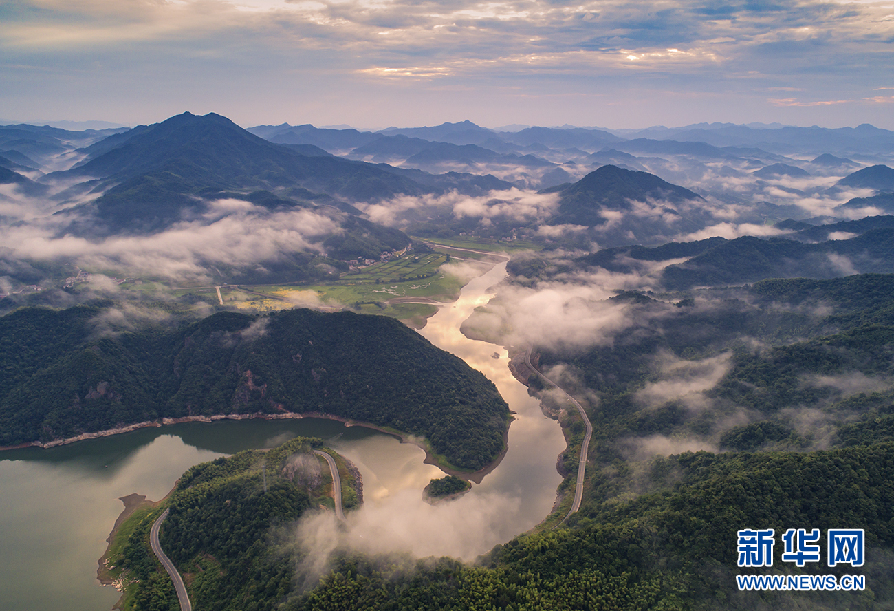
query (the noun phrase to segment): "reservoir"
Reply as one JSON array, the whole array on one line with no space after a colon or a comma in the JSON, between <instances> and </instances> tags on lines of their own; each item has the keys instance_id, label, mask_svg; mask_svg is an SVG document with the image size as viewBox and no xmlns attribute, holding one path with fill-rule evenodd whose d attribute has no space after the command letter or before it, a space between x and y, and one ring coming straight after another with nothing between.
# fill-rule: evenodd
<instances>
[{"instance_id":1,"label":"reservoir","mask_svg":"<svg viewBox=\"0 0 894 611\"><path fill-rule=\"evenodd\" d=\"M296 435L321 437L358 466L364 482L364 507L348 516L348 527L338 534L342 543L367 551L409 551L420 556L447 555L470 560L538 524L550 511L561 479L555 469L556 457L566 447L558 424L542 415L539 403L510 375L506 352L499 346L465 338L458 329L474 309L492 298L488 289L506 276L505 262L468 282L457 302L442 306L421 332L430 342L460 357L491 379L516 415L509 432L509 449L499 466L457 501L432 506L422 500L422 487L442 472L424 462L424 451L379 432L326 419L221 421L210 423L186 423L91 440L45 450L34 448L0 453L0 606L6 611L32 611L36 609L65 609L71 611L100 611L110 609L120 595L112 588L100 586L96 580L97 561L106 548L106 538L123 506L118 498L136 492L156 501L169 492L178 477L192 465L245 449L272 447ZM331 530L331 516L319 516L296 528L325 536Z\"/></svg>"}]
</instances>

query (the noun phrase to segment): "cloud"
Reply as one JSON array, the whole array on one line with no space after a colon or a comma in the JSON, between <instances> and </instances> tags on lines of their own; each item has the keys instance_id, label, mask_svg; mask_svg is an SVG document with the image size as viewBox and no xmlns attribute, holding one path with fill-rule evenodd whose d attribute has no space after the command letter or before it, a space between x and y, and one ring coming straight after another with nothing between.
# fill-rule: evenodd
<instances>
[{"instance_id":1,"label":"cloud","mask_svg":"<svg viewBox=\"0 0 894 611\"><path fill-rule=\"evenodd\" d=\"M803 381L804 385L819 387L830 387L836 389L842 394L842 398L862 393L869 393L880 392L891 388L891 379L867 376L861 372L851 372L846 374L836 375L813 375L805 377Z\"/></svg>"},{"instance_id":2,"label":"cloud","mask_svg":"<svg viewBox=\"0 0 894 611\"><path fill-rule=\"evenodd\" d=\"M132 100L137 108L118 110L120 114L158 111L158 105L226 106L246 117L262 105L281 119L312 113L331 123L367 118L392 124L452 113L461 115L478 105L482 114L502 122L553 111L556 98L571 101L561 109L582 119L593 116L595 101L601 114L636 122L674 119L679 111L696 121L703 113L733 112L745 118L757 113L820 111L826 113L856 106L871 114L888 97L872 95L890 62L887 51L893 26L884 3L837 4L812 0L795 4L743 3L717 8L686 0L638 3L586 0L578 4L533 0L522 5L464 0L447 3L392 1L183 0L159 2L23 0L6 7L0 27L0 45L20 91L9 96L19 112L36 112L26 104L37 91L48 92L47 74L79 74L67 84L78 91L64 101L77 104L78 114L95 112L96 84L126 80L137 87L115 92L107 109ZM235 91L272 83L263 97L216 95L225 82ZM799 90L799 98L765 98L767 89ZM837 104L844 82L858 104ZM40 108L65 109L59 100L39 99ZM178 95L174 93L186 83L204 85ZM307 96L308 81L316 84L313 96Z\"/></svg>"},{"instance_id":3,"label":"cloud","mask_svg":"<svg viewBox=\"0 0 894 611\"><path fill-rule=\"evenodd\" d=\"M627 460L640 461L648 460L657 456L665 456L687 452L693 452L704 451L716 453L718 449L716 444L694 438L675 438L662 435L652 435L654 436L635 438L630 437L617 440L617 444L622 454Z\"/></svg>"},{"instance_id":4,"label":"cloud","mask_svg":"<svg viewBox=\"0 0 894 611\"><path fill-rule=\"evenodd\" d=\"M703 409L711 404L704 393L715 387L731 368L731 351L716 356L696 361L679 359L668 353L661 353L656 358L656 366L660 380L648 383L635 394L636 398L652 407L660 406L670 401L679 400L692 409Z\"/></svg>"},{"instance_id":5,"label":"cloud","mask_svg":"<svg viewBox=\"0 0 894 611\"><path fill-rule=\"evenodd\" d=\"M719 223L680 237L680 241L694 241L704 239L711 237L720 237L728 239L734 239L743 236L774 236L786 234L788 232L770 225L758 225L751 223L744 223L740 224L732 223Z\"/></svg>"},{"instance_id":6,"label":"cloud","mask_svg":"<svg viewBox=\"0 0 894 611\"><path fill-rule=\"evenodd\" d=\"M855 275L859 273L850 258L844 255L829 253L827 256L830 264L837 274L844 276Z\"/></svg>"},{"instance_id":7,"label":"cloud","mask_svg":"<svg viewBox=\"0 0 894 611\"><path fill-rule=\"evenodd\" d=\"M156 308L144 308L128 302L120 302L114 307L105 309L90 320L93 330L92 337L106 337L143 328L162 324L171 320L171 315L164 311Z\"/></svg>"},{"instance_id":8,"label":"cloud","mask_svg":"<svg viewBox=\"0 0 894 611\"><path fill-rule=\"evenodd\" d=\"M480 219L485 223L494 218L503 218L515 221L528 221L543 220L555 210L558 204L558 196L554 194L542 194L513 188L507 191L492 191L485 195L475 197L452 192L437 196L433 195L419 196L399 196L389 201L375 204L356 204L371 221L389 226L405 227L414 219L421 219L446 213L457 219L467 217Z\"/></svg>"},{"instance_id":9,"label":"cloud","mask_svg":"<svg viewBox=\"0 0 894 611\"><path fill-rule=\"evenodd\" d=\"M248 267L266 261L279 259L284 253L305 252L323 252L318 238L341 231L337 218L304 210L268 214L234 213L205 224L199 221L180 223L163 232L144 236L119 236L96 240L68 235L58 236L59 219L38 223L0 227L0 239L17 257L41 260L64 259L76 261L81 267L107 269L123 269L129 274L185 280L210 280L214 266Z\"/></svg>"},{"instance_id":10,"label":"cloud","mask_svg":"<svg viewBox=\"0 0 894 611\"><path fill-rule=\"evenodd\" d=\"M518 498L497 494L469 494L448 503L432 505L424 501L418 490L403 490L377 501L366 501L360 509L348 513L344 524L337 524L332 512L307 514L295 526L296 541L302 550L304 558L297 573L305 578L304 587L313 586L319 578L328 571L333 554L340 551L353 551L368 555L409 553L418 558L434 556L449 556L470 562L504 540L503 526L507 515L515 515L521 502Z\"/></svg>"},{"instance_id":11,"label":"cloud","mask_svg":"<svg viewBox=\"0 0 894 611\"><path fill-rule=\"evenodd\" d=\"M283 298L296 307L315 309L329 308L333 306L328 302L324 302L316 291L310 290L284 290L277 292L277 295Z\"/></svg>"}]
</instances>

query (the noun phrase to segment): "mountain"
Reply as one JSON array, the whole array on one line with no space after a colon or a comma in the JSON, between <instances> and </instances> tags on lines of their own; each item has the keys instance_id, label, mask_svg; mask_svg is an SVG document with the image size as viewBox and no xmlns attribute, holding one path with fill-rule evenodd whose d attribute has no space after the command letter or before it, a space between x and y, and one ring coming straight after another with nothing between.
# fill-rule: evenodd
<instances>
[{"instance_id":1,"label":"mountain","mask_svg":"<svg viewBox=\"0 0 894 611\"><path fill-rule=\"evenodd\" d=\"M679 290L702 286L740 285L770 278L832 278L861 273L888 273L894 266L894 228L872 229L852 239L827 241L816 244L809 244L782 238L763 239L750 236L725 241L684 263L667 267L662 274L662 282L668 289Z\"/></svg>"},{"instance_id":2,"label":"mountain","mask_svg":"<svg viewBox=\"0 0 894 611\"><path fill-rule=\"evenodd\" d=\"M832 239L845 239L860 235L876 229L894 228L894 215L879 215L852 221L845 221L818 226L800 227L792 237L801 241L820 242ZM894 194L885 194L888 198L890 207L894 213Z\"/></svg>"},{"instance_id":3,"label":"mountain","mask_svg":"<svg viewBox=\"0 0 894 611\"><path fill-rule=\"evenodd\" d=\"M605 165L618 165L623 164L632 165L640 165L638 159L632 154L614 149L603 149L587 156L587 160L595 163L599 163Z\"/></svg>"},{"instance_id":4,"label":"mountain","mask_svg":"<svg viewBox=\"0 0 894 611\"><path fill-rule=\"evenodd\" d=\"M14 150L8 150L4 151L0 151L0 166L10 170L23 171L33 171L39 169L40 164L28 157Z\"/></svg>"},{"instance_id":5,"label":"mountain","mask_svg":"<svg viewBox=\"0 0 894 611\"><path fill-rule=\"evenodd\" d=\"M101 305L60 311L21 309L0 319L0 366L5 373L0 382L0 446L57 439L153 419L193 415L320 412L392 428L426 438L434 451L458 468L476 471L493 461L501 452L510 412L493 383L460 359L439 349L401 323L391 318L342 312L326 314L308 310L289 310L261 317L223 311L192 324L97 339L92 321L106 311Z\"/></svg>"},{"instance_id":6,"label":"mountain","mask_svg":"<svg viewBox=\"0 0 894 611\"><path fill-rule=\"evenodd\" d=\"M658 130L646 130L633 135L648 138L707 143L717 147L738 146L752 146L771 151L783 153L813 151L817 154L831 152L837 154L852 152L862 154L875 152L888 153L894 150L894 132L865 124L852 128L848 127L834 129L815 127L797 127L755 128L743 125L731 125L727 124L710 129L700 127L678 128Z\"/></svg>"},{"instance_id":7,"label":"mountain","mask_svg":"<svg viewBox=\"0 0 894 611\"><path fill-rule=\"evenodd\" d=\"M397 168L384 164L380 166L383 170L412 180L418 184L430 188L434 192L439 192L443 193L453 191L473 196L480 196L492 191L508 190L514 187L511 183L501 180L490 174L461 173L452 171L436 175L425 172L419 169Z\"/></svg>"},{"instance_id":8,"label":"mountain","mask_svg":"<svg viewBox=\"0 0 894 611\"><path fill-rule=\"evenodd\" d=\"M643 153L657 155L667 154L674 155L686 155L714 159L722 159L734 156L725 152L719 148L703 142L684 142L672 140L654 140L642 138L630 140L616 143L612 146L621 151L631 153Z\"/></svg>"},{"instance_id":9,"label":"mountain","mask_svg":"<svg viewBox=\"0 0 894 611\"><path fill-rule=\"evenodd\" d=\"M151 557L149 530L163 510L167 515L161 535L161 545L181 572L187 575L190 603L197 609L250 609L254 611L282 610L287 592L293 599L300 583L295 571L304 555L297 551L277 551L274 543L277 529L296 523L302 515L332 506L331 481L326 463L315 452L333 457L340 471L342 501L345 511L355 508L362 500L362 488L354 467L338 454L322 446L320 439L298 437L270 450L251 450L192 467L180 477L171 495L158 506L140 507L117 533L107 564L117 582L128 584L122 601L135 601L134 607L120 602L122 608L153 609L179 608L171 581L159 562L138 562Z\"/></svg>"},{"instance_id":10,"label":"mountain","mask_svg":"<svg viewBox=\"0 0 894 611\"><path fill-rule=\"evenodd\" d=\"M841 190L842 187L870 189L887 192L894 191L894 169L881 164L869 167L864 168L853 173L838 181L832 189Z\"/></svg>"},{"instance_id":11,"label":"mountain","mask_svg":"<svg viewBox=\"0 0 894 611\"><path fill-rule=\"evenodd\" d=\"M310 156L333 157L334 155L328 151L322 148L312 144L285 144L281 145L288 149L305 156Z\"/></svg>"},{"instance_id":12,"label":"mountain","mask_svg":"<svg viewBox=\"0 0 894 611\"><path fill-rule=\"evenodd\" d=\"M440 194L452 190L465 194L479 194L483 183L490 182L497 189L511 186L489 176L423 175L413 178L393 168L328 155L315 144L282 145L269 142L241 128L225 117L214 114L200 116L184 113L157 124L135 128L128 133L115 135L111 147L100 143L86 152L94 154L89 160L58 176L100 180L96 190L112 186L94 202L77 208L75 212L89 212L92 218L80 224L79 233L143 233L161 230L176 222L203 214L207 206L206 198L223 191L247 193L258 190L297 189L314 194L323 194L345 201L376 202L402 195ZM346 130L321 130L339 132Z\"/></svg>"},{"instance_id":13,"label":"mountain","mask_svg":"<svg viewBox=\"0 0 894 611\"><path fill-rule=\"evenodd\" d=\"M480 164L485 165L490 164L515 168L542 169L556 167L553 163L532 155L502 154L475 144L460 145L447 142L436 142L400 135L385 136L357 148L350 153L349 158L381 162L397 162L409 167L414 167L434 172L460 165L464 165L474 168Z\"/></svg>"},{"instance_id":14,"label":"mountain","mask_svg":"<svg viewBox=\"0 0 894 611\"><path fill-rule=\"evenodd\" d=\"M99 177L107 184L116 184L97 200L86 207L95 217L87 231L94 232L98 226L109 233L158 231L177 221L201 213L205 208L203 197L222 190L237 191L298 187L351 200L376 200L389 198L399 193L417 195L432 191L410 180L371 165L315 153L310 156L264 140L247 132L224 117L212 114L200 117L185 112L158 124L136 128L128 135L115 136L115 146L68 172L62 176Z\"/></svg>"},{"instance_id":15,"label":"mountain","mask_svg":"<svg viewBox=\"0 0 894 611\"><path fill-rule=\"evenodd\" d=\"M466 120L461 122L454 123L446 122L440 125L432 127L400 128L388 128L377 133L389 136L400 135L438 142L445 142L462 145L467 144L480 144L499 135L488 129L481 127L470 121Z\"/></svg>"},{"instance_id":16,"label":"mountain","mask_svg":"<svg viewBox=\"0 0 894 611\"><path fill-rule=\"evenodd\" d=\"M17 183L22 184L29 180L28 179L14 171L0 165L0 184L6 184Z\"/></svg>"},{"instance_id":17,"label":"mountain","mask_svg":"<svg viewBox=\"0 0 894 611\"><path fill-rule=\"evenodd\" d=\"M115 129L72 131L46 126L22 125L0 126L0 151L4 151L3 155L11 159L17 154L40 164L50 161L54 157L67 152L74 147L85 146L122 130Z\"/></svg>"},{"instance_id":18,"label":"mountain","mask_svg":"<svg viewBox=\"0 0 894 611\"><path fill-rule=\"evenodd\" d=\"M500 133L501 138L509 142L527 146L538 144L555 149L561 149L578 148L587 151L593 151L623 140L606 131L596 129L574 128L558 128L530 127L514 133Z\"/></svg>"},{"instance_id":19,"label":"mountain","mask_svg":"<svg viewBox=\"0 0 894 611\"><path fill-rule=\"evenodd\" d=\"M881 193L870 197L854 198L845 203L840 206L841 208L854 209L872 208L884 214L894 214L894 193L889 192L887 193Z\"/></svg>"},{"instance_id":20,"label":"mountain","mask_svg":"<svg viewBox=\"0 0 894 611\"><path fill-rule=\"evenodd\" d=\"M280 144L311 144L331 152L347 151L376 140L383 136L370 132L362 132L355 129L331 129L317 128L310 124L291 127L286 130L274 133L269 136L262 136L271 141Z\"/></svg>"},{"instance_id":21,"label":"mountain","mask_svg":"<svg viewBox=\"0 0 894 611\"><path fill-rule=\"evenodd\" d=\"M420 138L406 136L401 134L391 136L381 136L354 149L350 154L349 158L378 162L402 161L420 152L433 145L431 141Z\"/></svg>"},{"instance_id":22,"label":"mountain","mask_svg":"<svg viewBox=\"0 0 894 611\"><path fill-rule=\"evenodd\" d=\"M800 168L782 163L777 163L765 167L754 172L753 175L762 178L767 178L771 179L779 177L793 177L798 178L811 176L808 172Z\"/></svg>"},{"instance_id":23,"label":"mountain","mask_svg":"<svg viewBox=\"0 0 894 611\"><path fill-rule=\"evenodd\" d=\"M629 210L632 202L646 202L652 200L678 203L688 200L703 200L700 196L682 187L668 183L654 175L645 172L626 170L613 165L606 165L588 174L579 181L559 192L559 205L557 214L550 220L550 224L603 225L607 219L602 214L603 210Z\"/></svg>"},{"instance_id":24,"label":"mountain","mask_svg":"<svg viewBox=\"0 0 894 611\"><path fill-rule=\"evenodd\" d=\"M456 163L473 165L480 163L501 164L532 168L542 168L555 167L553 163L532 155L521 156L512 154L504 155L473 144L460 145L438 142L430 145L407 159L406 163L414 165L432 165L446 163Z\"/></svg>"},{"instance_id":25,"label":"mountain","mask_svg":"<svg viewBox=\"0 0 894 611\"><path fill-rule=\"evenodd\" d=\"M829 168L844 168L857 166L858 164L849 159L841 157L837 157L827 153L823 153L811 161L812 164Z\"/></svg>"}]
</instances>

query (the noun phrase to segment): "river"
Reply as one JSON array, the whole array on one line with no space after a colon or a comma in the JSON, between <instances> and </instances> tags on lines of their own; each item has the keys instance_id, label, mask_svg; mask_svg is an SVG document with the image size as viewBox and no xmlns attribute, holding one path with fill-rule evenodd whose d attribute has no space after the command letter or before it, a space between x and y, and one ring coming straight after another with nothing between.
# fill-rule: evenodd
<instances>
[{"instance_id":1,"label":"river","mask_svg":"<svg viewBox=\"0 0 894 611\"><path fill-rule=\"evenodd\" d=\"M369 551L408 550L421 556L448 555L470 559L538 524L550 511L560 479L555 469L556 457L565 447L557 422L544 418L538 404L510 374L506 352L501 347L465 338L458 329L474 309L491 299L489 288L506 276L505 262L468 282L456 302L441 307L420 333L434 344L457 355L492 380L517 416L509 431L509 449L499 466L461 499L433 507L421 500L421 489L441 471L425 463L422 450L378 432L323 419L226 421L182 424L150 429L48 449L17 450L0 453L0 606L6 611L32 611L36 609L65 609L69 611L94 611L110 609L119 596L113 588L99 586L96 577L97 560L105 550L105 540L123 506L118 498L136 492L156 501L167 493L181 473L194 464L250 448L272 447L296 435L319 436L358 465L364 481L365 507L349 516L349 527L341 533L347 543Z\"/></svg>"}]
</instances>

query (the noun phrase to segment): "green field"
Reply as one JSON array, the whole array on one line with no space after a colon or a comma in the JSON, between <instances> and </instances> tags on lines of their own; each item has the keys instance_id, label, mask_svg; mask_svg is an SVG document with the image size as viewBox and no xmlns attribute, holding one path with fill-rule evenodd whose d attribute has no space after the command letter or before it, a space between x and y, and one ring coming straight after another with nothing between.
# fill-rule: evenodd
<instances>
[{"instance_id":1,"label":"green field","mask_svg":"<svg viewBox=\"0 0 894 611\"><path fill-rule=\"evenodd\" d=\"M346 307L364 313L385 315L399 319L416 328L423 326L427 318L437 311L436 303L453 301L457 298L463 283L460 278L444 271L442 267L451 258L483 259L489 256L463 251L454 251L449 246L434 252L408 254L386 261L381 261L343 273L339 279L316 284L219 285L223 307L247 311L270 311L302 307L341 309ZM121 292L139 301L142 306L181 311L221 306L216 287L207 285L191 287L181 284L147 280L130 280L119 285ZM464 244L471 247L479 244Z\"/></svg>"},{"instance_id":2,"label":"green field","mask_svg":"<svg viewBox=\"0 0 894 611\"><path fill-rule=\"evenodd\" d=\"M543 246L531 242L520 240L516 240L509 242L505 242L480 238L473 236L464 236L460 239L454 238L423 238L414 236L413 239L419 241L427 243L436 248L439 246L447 247L472 249L496 253L507 252L511 252L523 250L540 250Z\"/></svg>"},{"instance_id":3,"label":"green field","mask_svg":"<svg viewBox=\"0 0 894 611\"><path fill-rule=\"evenodd\" d=\"M343 274L341 278L330 282L310 285L258 285L220 286L224 305L242 310L269 311L305 306L338 309L345 307L364 313L385 315L399 319L416 328L423 326L426 319L437 311L437 306L427 302L453 301L457 298L463 282L458 278L440 269L447 260L446 253L435 252L416 255L412 253L390 260L359 268ZM177 289L173 292L180 298L190 298L214 304L218 303L216 289L212 286L193 289ZM392 300L407 300L412 302L404 303ZM423 303L412 303L416 298Z\"/></svg>"}]
</instances>

